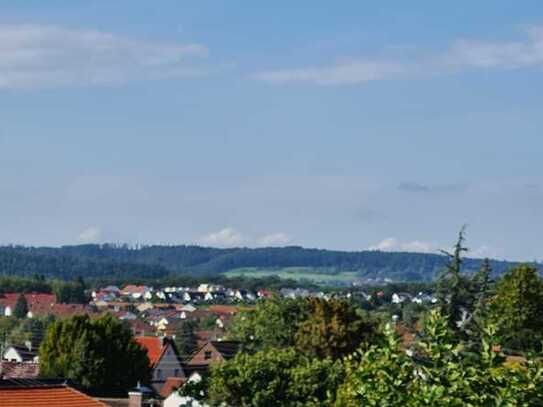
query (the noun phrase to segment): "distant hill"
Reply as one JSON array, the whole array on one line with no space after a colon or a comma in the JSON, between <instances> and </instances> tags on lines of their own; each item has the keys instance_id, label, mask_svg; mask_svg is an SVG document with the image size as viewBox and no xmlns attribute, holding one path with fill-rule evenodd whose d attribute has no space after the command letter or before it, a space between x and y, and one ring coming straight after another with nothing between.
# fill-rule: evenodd
<instances>
[{"instance_id":1,"label":"distant hill","mask_svg":"<svg viewBox=\"0 0 543 407\"><path fill-rule=\"evenodd\" d=\"M176 274L215 275L236 269L249 267L266 269L294 267L312 268L319 272L330 274L348 272L354 272L359 278L388 278L398 281L428 281L434 278L447 262L443 255L416 253L396 253L372 251L349 252L303 248L294 246L279 248L243 248L221 249L196 246L146 246L135 249L127 246L105 244L103 245L88 245L66 246L58 248L6 246L0 248L0 275L32 276L36 274L67 279L77 276L88 278L159 278ZM492 261L492 266L495 274L500 274L516 264L503 261ZM474 259L465 259L465 271L474 271L480 268L482 260Z\"/></svg>"}]
</instances>

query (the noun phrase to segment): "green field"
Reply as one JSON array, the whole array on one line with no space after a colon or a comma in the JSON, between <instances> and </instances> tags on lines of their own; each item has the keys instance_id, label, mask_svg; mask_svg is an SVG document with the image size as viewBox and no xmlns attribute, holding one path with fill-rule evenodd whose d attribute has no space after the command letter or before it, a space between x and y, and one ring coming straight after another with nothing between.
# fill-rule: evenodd
<instances>
[{"instance_id":1,"label":"green field","mask_svg":"<svg viewBox=\"0 0 543 407\"><path fill-rule=\"evenodd\" d=\"M334 273L333 271L323 268L299 267L273 268L267 268L247 267L245 268L237 268L224 273L228 277L241 277L239 276L254 278L272 276L276 276L283 279L306 280L317 283L325 283L334 281L349 282L354 281L360 278L357 272L344 272Z\"/></svg>"}]
</instances>

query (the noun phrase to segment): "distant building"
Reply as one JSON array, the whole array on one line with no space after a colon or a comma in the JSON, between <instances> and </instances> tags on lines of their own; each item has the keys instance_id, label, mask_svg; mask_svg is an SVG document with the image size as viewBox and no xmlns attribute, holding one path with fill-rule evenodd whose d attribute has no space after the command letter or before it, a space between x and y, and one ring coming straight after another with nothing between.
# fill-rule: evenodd
<instances>
[{"instance_id":1,"label":"distant building","mask_svg":"<svg viewBox=\"0 0 543 407\"><path fill-rule=\"evenodd\" d=\"M150 364L153 370L151 383L155 391L159 393L166 382L168 378L174 377L179 378L185 378L184 371L178 355L172 340L166 337L162 338L158 337L146 336L144 337L136 337L135 340L142 348L146 349Z\"/></svg>"},{"instance_id":2,"label":"distant building","mask_svg":"<svg viewBox=\"0 0 543 407\"><path fill-rule=\"evenodd\" d=\"M240 343L235 341L209 341L199 349L190 360L189 365L198 365L200 366L205 365L209 366L209 365L228 360L233 358L240 350Z\"/></svg>"},{"instance_id":3,"label":"distant building","mask_svg":"<svg viewBox=\"0 0 543 407\"><path fill-rule=\"evenodd\" d=\"M8 361L23 363L24 362L38 362L38 354L36 350L33 350L31 346L12 346L7 347L3 353L2 358L3 360Z\"/></svg>"}]
</instances>

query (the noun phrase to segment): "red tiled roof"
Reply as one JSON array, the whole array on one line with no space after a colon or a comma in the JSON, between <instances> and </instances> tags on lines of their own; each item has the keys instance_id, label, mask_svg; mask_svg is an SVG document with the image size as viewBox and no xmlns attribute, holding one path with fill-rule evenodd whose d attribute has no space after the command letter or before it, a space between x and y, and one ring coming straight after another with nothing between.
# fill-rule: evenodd
<instances>
[{"instance_id":1,"label":"red tiled roof","mask_svg":"<svg viewBox=\"0 0 543 407\"><path fill-rule=\"evenodd\" d=\"M54 315L58 317L70 317L76 315L83 315L89 312L86 306L82 304L52 304L48 306L47 305L33 308L31 308L33 314L38 315Z\"/></svg>"},{"instance_id":2,"label":"red tiled roof","mask_svg":"<svg viewBox=\"0 0 543 407\"><path fill-rule=\"evenodd\" d=\"M160 395L165 398L166 398L172 393L176 390L183 386L186 382L188 380L184 378L174 377L168 377L161 390L160 391Z\"/></svg>"},{"instance_id":3,"label":"red tiled roof","mask_svg":"<svg viewBox=\"0 0 543 407\"><path fill-rule=\"evenodd\" d=\"M33 293L24 294L28 304L29 310L34 311L34 310L45 306L49 306L57 302L55 294ZM14 308L19 297L21 293L4 293L0 298L0 304Z\"/></svg>"},{"instance_id":4,"label":"red tiled roof","mask_svg":"<svg viewBox=\"0 0 543 407\"><path fill-rule=\"evenodd\" d=\"M147 350L147 355L150 361L150 364L152 367L156 365L162 356L165 349L162 338L149 336L138 336L140 337L135 337L135 341L143 348Z\"/></svg>"},{"instance_id":5,"label":"red tiled roof","mask_svg":"<svg viewBox=\"0 0 543 407\"><path fill-rule=\"evenodd\" d=\"M216 314L225 314L229 315L234 314L239 312L240 310L238 307L229 305L209 305L208 310Z\"/></svg>"},{"instance_id":6,"label":"red tiled roof","mask_svg":"<svg viewBox=\"0 0 543 407\"><path fill-rule=\"evenodd\" d=\"M39 363L28 362L2 361L0 361L0 379L33 379L39 376Z\"/></svg>"},{"instance_id":7,"label":"red tiled roof","mask_svg":"<svg viewBox=\"0 0 543 407\"><path fill-rule=\"evenodd\" d=\"M92 407L107 407L106 404L100 402L72 388L65 386L51 386L49 387L26 387L0 388L0 406L5 407Z\"/></svg>"},{"instance_id":8,"label":"red tiled roof","mask_svg":"<svg viewBox=\"0 0 543 407\"><path fill-rule=\"evenodd\" d=\"M121 290L122 293L138 293L143 294L147 289L147 287L146 286L128 285Z\"/></svg>"}]
</instances>

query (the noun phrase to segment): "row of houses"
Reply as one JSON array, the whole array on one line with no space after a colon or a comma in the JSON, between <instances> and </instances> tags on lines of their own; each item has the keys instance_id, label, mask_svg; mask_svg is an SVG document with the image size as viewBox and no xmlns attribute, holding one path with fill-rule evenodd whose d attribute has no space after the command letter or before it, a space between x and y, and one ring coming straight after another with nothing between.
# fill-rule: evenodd
<instances>
[{"instance_id":1,"label":"row of houses","mask_svg":"<svg viewBox=\"0 0 543 407\"><path fill-rule=\"evenodd\" d=\"M228 289L218 285L202 284L197 287L168 287L157 289L143 285L127 285L122 288L114 286L109 286L96 290L91 293L94 303L117 301L121 299L132 302L140 302L159 301L179 303L225 302L253 302L260 298L268 297L272 294L266 290L259 290L255 292L242 289Z\"/></svg>"}]
</instances>

